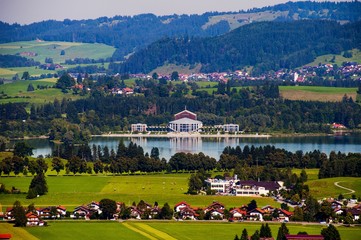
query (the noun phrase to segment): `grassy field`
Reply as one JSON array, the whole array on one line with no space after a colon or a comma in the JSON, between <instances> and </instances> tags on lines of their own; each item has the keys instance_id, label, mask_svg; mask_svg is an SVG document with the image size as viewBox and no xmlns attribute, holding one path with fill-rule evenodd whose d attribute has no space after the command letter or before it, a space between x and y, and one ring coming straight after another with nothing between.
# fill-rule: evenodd
<instances>
[{"instance_id":1,"label":"grassy field","mask_svg":"<svg viewBox=\"0 0 361 240\"><path fill-rule=\"evenodd\" d=\"M80 96L69 93L66 94L62 93L60 89L53 88L45 89L37 89L37 85L43 86L47 86L51 87L55 85L57 79L51 78L52 79L32 80L21 80L12 82L12 83L0 85L0 93L5 94L11 98L6 98L0 99L0 103L17 102L26 102L38 104L41 104L49 102L53 102L56 97L60 102L62 98L79 99ZM31 83L36 90L32 92L27 92L27 86Z\"/></svg>"},{"instance_id":2,"label":"grassy field","mask_svg":"<svg viewBox=\"0 0 361 240\"><path fill-rule=\"evenodd\" d=\"M30 200L26 199L26 194L0 195L0 203L4 206L12 205L16 200L20 200L24 206L34 202L36 206L59 205L64 205L70 208L93 201L98 201L104 198L109 198L114 200L123 202L127 205L131 205L133 201L137 202L143 200L152 204L156 201L160 204L167 202L172 206L181 201L186 201L193 206L205 207L214 201L219 201L226 205L227 208L239 206L243 204L248 204L254 197L212 196L189 195L185 194L188 188L188 179L190 175L186 174L168 174L146 175L120 176L59 176L47 177L47 182L49 189L48 194L35 199ZM19 189L23 192L27 192L32 177L1 177L0 182L4 184L8 189L13 186ZM276 207L280 205L271 198L260 197L255 199L260 207L270 204Z\"/></svg>"},{"instance_id":3,"label":"grassy field","mask_svg":"<svg viewBox=\"0 0 361 240\"><path fill-rule=\"evenodd\" d=\"M360 196L361 194L361 178L345 177L338 177L336 178L331 178L312 180L307 182L307 185L308 183L310 189L311 195L319 199L321 198L330 197L336 197L340 194L344 194L343 195L348 198L351 197L351 194L347 194L349 191L340 188L334 185L335 182L339 182L339 185L344 187L349 188L354 190L356 196Z\"/></svg>"},{"instance_id":4,"label":"grassy field","mask_svg":"<svg viewBox=\"0 0 361 240\"><path fill-rule=\"evenodd\" d=\"M0 78L12 79L16 73L17 75L18 73L18 77L21 78L24 72L29 72L30 76L39 76L42 74L49 74L47 73L53 74L57 72L58 71L52 70L46 70L38 68L38 67L33 66L31 67L23 67L5 68L1 68L0 71Z\"/></svg>"},{"instance_id":5,"label":"grassy field","mask_svg":"<svg viewBox=\"0 0 361 240\"><path fill-rule=\"evenodd\" d=\"M319 101L341 101L343 96L346 94L354 100L356 100L356 94L357 88L322 87L316 86L279 86L281 96L286 99L293 100Z\"/></svg>"},{"instance_id":6,"label":"grassy field","mask_svg":"<svg viewBox=\"0 0 361 240\"><path fill-rule=\"evenodd\" d=\"M345 62L352 62L354 61L360 63L361 61L361 51L357 49L353 49L352 52L352 58L345 58L341 55L332 55L334 54L323 55L318 57L312 62L308 64L305 65L310 66L316 66L321 63L322 64L337 64L338 66L342 66L342 63ZM334 56L335 56L335 60L334 63L332 62L331 61Z\"/></svg>"},{"instance_id":7,"label":"grassy field","mask_svg":"<svg viewBox=\"0 0 361 240\"><path fill-rule=\"evenodd\" d=\"M181 222L167 221L163 222L151 221L129 221L121 223L117 222L106 222L96 221L86 222L74 221L70 222L60 221L50 221L48 227L14 228L9 224L5 223L0 223L0 232L5 232L13 234L13 239L17 240L28 239L109 239L109 240L116 239L165 239L170 240L174 239L185 240L189 239L196 240L207 239L211 240L216 239L233 239L236 234L240 236L245 227L251 236L255 231L260 229L261 223L237 223L215 222ZM325 226L317 224L315 225L304 225L287 223L287 226L291 234L296 234L301 231L305 231L309 234L319 234ZM341 239L354 240L361 238L361 232L359 227L346 227L340 226L336 228L340 231ZM276 238L280 223L269 223L274 238Z\"/></svg>"},{"instance_id":8,"label":"grassy field","mask_svg":"<svg viewBox=\"0 0 361 240\"><path fill-rule=\"evenodd\" d=\"M95 59L111 57L116 48L102 44L75 43L71 42L54 42L40 41L42 42L34 41L27 41L25 42L16 42L0 44L0 54L12 54L12 55L24 52L32 52L37 54L37 56L31 58L42 63L44 63L46 57L53 58L54 63L63 63L66 59L83 58L88 58ZM63 49L65 51L65 55L59 55Z\"/></svg>"}]
</instances>

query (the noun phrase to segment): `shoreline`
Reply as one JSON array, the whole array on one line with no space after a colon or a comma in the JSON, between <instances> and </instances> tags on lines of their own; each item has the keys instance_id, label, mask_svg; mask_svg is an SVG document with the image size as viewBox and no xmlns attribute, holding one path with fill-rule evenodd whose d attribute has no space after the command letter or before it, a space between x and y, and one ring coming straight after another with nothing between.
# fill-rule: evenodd
<instances>
[{"instance_id":1,"label":"shoreline","mask_svg":"<svg viewBox=\"0 0 361 240\"><path fill-rule=\"evenodd\" d=\"M344 135L356 133L360 133L361 131L356 130L352 131L346 130L337 130L332 133L326 134L328 133L280 133L258 134L259 133L251 134L246 134L242 133L236 134L227 134L229 133L221 134L211 134L189 133L176 133L172 132L164 134L138 133L134 134L130 133L104 133L90 136L95 137L128 137L133 138L131 137L138 138L266 138L289 137L308 137L327 136ZM25 136L22 138L10 138L10 140L18 140L41 139L46 139L49 137L45 135L39 136Z\"/></svg>"},{"instance_id":2,"label":"shoreline","mask_svg":"<svg viewBox=\"0 0 361 240\"><path fill-rule=\"evenodd\" d=\"M156 134L122 134L112 133L110 134L92 135L92 137L126 137L147 138L268 138L273 136L266 134L208 134L186 133L178 133Z\"/></svg>"}]
</instances>

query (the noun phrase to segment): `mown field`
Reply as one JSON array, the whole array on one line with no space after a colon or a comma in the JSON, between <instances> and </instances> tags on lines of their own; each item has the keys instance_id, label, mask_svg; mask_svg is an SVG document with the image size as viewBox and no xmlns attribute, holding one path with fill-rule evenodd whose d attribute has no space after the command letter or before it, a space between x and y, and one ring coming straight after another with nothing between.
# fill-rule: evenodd
<instances>
[{"instance_id":1,"label":"mown field","mask_svg":"<svg viewBox=\"0 0 361 240\"><path fill-rule=\"evenodd\" d=\"M74 95L70 92L65 95L60 89L52 88L56 83L57 79L53 78L48 79L34 80L20 80L7 84L0 85L0 96L3 96L0 99L0 103L17 102L25 102L37 104L42 104L50 102L53 102L56 97L60 102L64 98L71 99L75 100L81 97L78 95ZM27 89L30 83L31 83L36 91L28 92ZM51 88L45 89L38 89L38 86L47 86ZM5 93L8 96L4 96Z\"/></svg>"},{"instance_id":2,"label":"mown field","mask_svg":"<svg viewBox=\"0 0 361 240\"><path fill-rule=\"evenodd\" d=\"M37 61L44 63L46 57L53 59L54 63L63 63L66 59L83 58L97 59L111 57L115 51L114 47L101 44L77 43L71 42L33 41L26 41L22 42L15 42L0 44L0 54L8 54L12 55L19 54L23 52L32 52L37 54L38 56L30 57ZM65 51L65 55L59 55L63 49Z\"/></svg>"},{"instance_id":3,"label":"mown field","mask_svg":"<svg viewBox=\"0 0 361 240\"><path fill-rule=\"evenodd\" d=\"M61 221L50 221L48 227L14 228L9 223L0 223L0 232L5 232L13 234L13 240L32 239L90 239L126 239L135 239L165 239L170 240L174 239L185 240L189 239L196 240L207 239L211 240L226 239L234 239L236 233L239 237L245 227L251 236L255 231L260 229L261 223L238 223L216 222L191 222L185 221L181 222L167 221L128 221L120 223L119 222L81 221L73 221L69 222ZM287 226L291 234L296 234L301 231L305 231L309 234L319 234L325 226L320 224L312 225L306 225L288 223ZM341 236L341 239L356 240L361 238L361 231L360 227L348 227L338 226L337 228ZM280 223L269 223L272 234L276 239Z\"/></svg>"},{"instance_id":4,"label":"mown field","mask_svg":"<svg viewBox=\"0 0 361 240\"><path fill-rule=\"evenodd\" d=\"M283 98L291 100L319 101L333 101L331 102L341 101L344 95L347 94L348 97L352 97L353 100L356 100L356 95L357 88L351 88L331 87L309 86L279 86L280 94Z\"/></svg>"},{"instance_id":5,"label":"mown field","mask_svg":"<svg viewBox=\"0 0 361 240\"><path fill-rule=\"evenodd\" d=\"M49 189L48 194L32 200L26 199L26 194L16 194L0 195L0 203L4 206L11 206L16 200L20 200L22 204L27 205L34 202L37 206L60 205L64 205L70 208L93 201L99 201L104 198L109 198L118 201L123 202L127 205L143 200L152 204L156 201L162 205L167 202L172 206L181 201L186 201L193 206L201 207L205 207L214 201L219 201L226 205L227 208L240 206L249 203L254 197L213 196L189 195L185 194L188 188L188 179L191 174L185 173L183 174L167 174L145 175L103 176L105 175L93 176L55 176L47 177L47 182ZM2 176L0 180L8 189L13 186L19 189L23 192L27 192L32 177L6 177ZM276 207L280 205L271 198L261 197L257 197L256 199L259 206L264 206L270 204Z\"/></svg>"}]
</instances>

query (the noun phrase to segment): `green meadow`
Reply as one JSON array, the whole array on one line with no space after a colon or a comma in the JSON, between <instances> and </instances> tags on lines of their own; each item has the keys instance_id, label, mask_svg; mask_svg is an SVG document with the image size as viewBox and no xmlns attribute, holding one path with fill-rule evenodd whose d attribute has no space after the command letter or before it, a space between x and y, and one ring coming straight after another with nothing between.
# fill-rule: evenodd
<instances>
[{"instance_id":1,"label":"green meadow","mask_svg":"<svg viewBox=\"0 0 361 240\"><path fill-rule=\"evenodd\" d=\"M53 58L54 63L63 63L66 59L83 58L97 59L111 57L115 51L114 47L101 44L78 43L70 42L66 42L28 41L23 42L15 42L0 44L0 54L8 54L12 55L19 54L23 52L30 52L35 53L38 55L33 57L28 57L40 62L44 64L45 58ZM59 55L63 49L65 51L65 55Z\"/></svg>"},{"instance_id":2,"label":"green meadow","mask_svg":"<svg viewBox=\"0 0 361 240\"><path fill-rule=\"evenodd\" d=\"M185 221L181 222L167 221L128 221L124 222L98 221L48 221L49 227L15 228L7 223L0 223L0 232L5 232L13 234L13 239L17 240L26 239L98 239L133 239L174 239L185 240L189 239L196 240L207 239L211 240L226 239L234 239L236 233L239 237L245 227L249 235L252 235L255 231L260 229L261 223L251 223L247 222L239 223ZM288 223L287 226L291 234L296 234L301 231L305 231L309 234L320 234L321 230L327 226L319 224L296 224ZM361 231L360 227L350 227L336 226L341 235L341 239L356 240L361 238ZM276 238L280 223L269 223L273 237Z\"/></svg>"},{"instance_id":3,"label":"green meadow","mask_svg":"<svg viewBox=\"0 0 361 240\"><path fill-rule=\"evenodd\" d=\"M185 173L177 174L134 175L113 176L109 175L89 176L84 175L68 176L47 176L47 182L49 190L48 194L35 199L26 199L26 194L16 194L0 195L0 203L4 206L11 206L16 200L20 200L22 204L27 205L33 203L37 206L60 205L64 205L72 208L82 204L86 204L92 201L99 201L104 198L109 198L130 205L134 202L138 202L143 200L152 204L157 201L161 205L167 202L172 206L181 201L185 201L193 206L200 207L205 207L214 201L222 202L227 208L240 206L249 203L254 197L215 196L193 195L184 194L188 188L188 179L191 174ZM13 176L7 177L2 176L0 180L8 189L14 186L22 192L27 192L29 186L32 178L20 176L16 177ZM263 197L257 197L256 200L259 206L264 206L270 204L276 207L280 205L271 198Z\"/></svg>"},{"instance_id":4,"label":"green meadow","mask_svg":"<svg viewBox=\"0 0 361 240\"><path fill-rule=\"evenodd\" d=\"M335 55L331 54L323 55L318 57L312 62L308 64L305 65L309 66L316 66L320 64L337 64L338 66L342 66L342 63L345 62L356 62L360 63L361 61L361 51L357 49L354 49L350 52L352 52L352 57L350 58L346 58L341 55ZM334 56L335 57L334 62L331 62Z\"/></svg>"},{"instance_id":5,"label":"green meadow","mask_svg":"<svg viewBox=\"0 0 361 240\"><path fill-rule=\"evenodd\" d=\"M348 97L352 97L353 100L356 100L356 95L357 88L351 88L333 87L311 86L280 86L279 88L281 96L286 99L295 100L318 101L341 101L345 93Z\"/></svg>"},{"instance_id":6,"label":"green meadow","mask_svg":"<svg viewBox=\"0 0 361 240\"><path fill-rule=\"evenodd\" d=\"M310 189L311 195L319 199L321 198L332 197L336 197L340 194L343 194L345 198L350 198L352 194L351 193L350 195L348 190L337 187L334 183L339 181L339 185L350 189L354 190L356 196L360 196L361 194L361 178L351 177L339 177L335 178L329 178L313 180L307 182L306 184L308 184Z\"/></svg>"},{"instance_id":7,"label":"green meadow","mask_svg":"<svg viewBox=\"0 0 361 240\"><path fill-rule=\"evenodd\" d=\"M0 96L3 95L0 99L0 103L17 102L24 102L38 104L42 104L50 102L53 102L56 97L60 102L62 98L72 99L75 100L81 97L78 95L74 95L71 93L64 94L60 89L52 88L56 83L57 79L53 78L48 79L34 80L20 80L7 84L0 85ZM27 89L30 83L31 83L36 91L28 92ZM48 89L38 89L38 86L48 86ZM4 96L5 93L8 96Z\"/></svg>"}]
</instances>

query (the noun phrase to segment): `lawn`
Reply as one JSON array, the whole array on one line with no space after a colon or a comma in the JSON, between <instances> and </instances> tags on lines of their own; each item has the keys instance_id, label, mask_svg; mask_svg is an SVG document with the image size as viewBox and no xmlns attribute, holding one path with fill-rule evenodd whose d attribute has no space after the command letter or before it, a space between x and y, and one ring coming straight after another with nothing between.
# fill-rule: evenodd
<instances>
[{"instance_id":1,"label":"lawn","mask_svg":"<svg viewBox=\"0 0 361 240\"><path fill-rule=\"evenodd\" d=\"M58 71L52 70L46 70L33 66L31 67L18 67L6 68L2 68L0 71L0 77L10 79L16 74L18 74L18 77L21 78L24 72L29 72L30 76L39 76L42 74L53 74L57 72Z\"/></svg>"},{"instance_id":2,"label":"lawn","mask_svg":"<svg viewBox=\"0 0 361 240\"><path fill-rule=\"evenodd\" d=\"M361 196L361 178L351 177L339 177L335 178L329 178L307 181L306 184L308 184L310 189L311 195L319 199L325 198L328 197L336 197L340 194L342 194L346 197L351 197L351 194L344 194L350 192L348 191L340 188L334 185L335 182L339 182L339 185L348 188L352 189L356 191L354 194L357 196Z\"/></svg>"},{"instance_id":3,"label":"lawn","mask_svg":"<svg viewBox=\"0 0 361 240\"><path fill-rule=\"evenodd\" d=\"M344 95L346 94L351 97L355 100L356 98L356 94L357 88L351 88L331 87L309 86L279 86L281 96L286 99L295 100L318 101L341 101Z\"/></svg>"},{"instance_id":4,"label":"lawn","mask_svg":"<svg viewBox=\"0 0 361 240\"><path fill-rule=\"evenodd\" d=\"M20 200L23 205L28 205L33 202L37 206L60 205L65 205L70 209L76 206L89 203L92 201L99 201L104 198L109 198L118 201L123 202L127 205L143 200L152 204L156 201L162 206L166 201L172 206L181 201L186 201L193 206L201 207L205 207L214 201L219 201L227 206L227 208L239 206L249 203L254 197L215 196L186 195L189 174L168 174L146 175L120 176L57 176L47 177L47 182L49 189L48 194L32 200L26 199L26 194L0 195L0 202L3 206L11 206L16 200ZM1 177L0 182L5 184L7 190L13 186L19 189L23 192L27 192L32 177L22 177ZM270 198L257 197L256 200L260 207L270 204L279 208L279 204Z\"/></svg>"},{"instance_id":5,"label":"lawn","mask_svg":"<svg viewBox=\"0 0 361 240\"><path fill-rule=\"evenodd\" d=\"M54 63L63 63L66 59L83 58L97 59L111 57L116 49L113 47L102 44L76 43L70 42L54 42L40 41L42 42L34 41L28 41L26 42L15 42L0 44L0 54L9 54L14 55L18 53L25 52L33 52L37 54L37 56L31 58L42 63L44 63L46 57L53 59ZM65 55L59 55L63 49L65 51Z\"/></svg>"},{"instance_id":6,"label":"lawn","mask_svg":"<svg viewBox=\"0 0 361 240\"><path fill-rule=\"evenodd\" d=\"M26 102L38 104L43 104L49 102L53 102L56 97L60 102L64 97L68 99L78 99L81 97L78 95L74 95L71 93L63 94L60 89L52 88L56 83L57 79L53 78L49 79L33 80L23 80L15 81L11 83L0 85L0 93L7 95L7 98L0 99L0 103L17 102ZM27 89L30 83L31 83L36 90L32 92L28 92ZM51 88L45 89L37 89L38 86L47 86Z\"/></svg>"},{"instance_id":7,"label":"lawn","mask_svg":"<svg viewBox=\"0 0 361 240\"><path fill-rule=\"evenodd\" d=\"M50 221L48 227L14 228L9 224L5 223L0 223L0 232L12 233L14 240L23 239L103 239L158 239L175 239L184 240L188 239L197 240L205 239L205 236L208 240L217 239L233 239L236 234L240 236L244 227L251 236L255 231L260 229L261 223L238 223L216 222L196 222L152 221L129 221L121 223L117 222L91 221ZM291 234L296 234L301 231L305 231L309 234L319 234L325 226L318 224L313 225L307 224L303 225L288 223L287 226ZM338 226L337 228L341 235L341 239L354 240L361 238L361 232L359 227L348 227ZM280 223L269 223L272 232L272 236L276 238Z\"/></svg>"}]
</instances>

